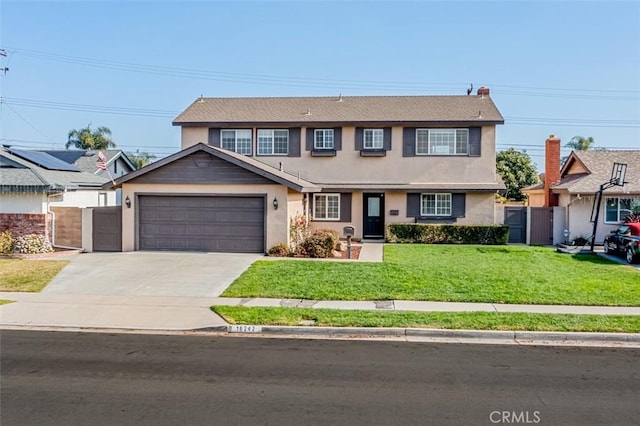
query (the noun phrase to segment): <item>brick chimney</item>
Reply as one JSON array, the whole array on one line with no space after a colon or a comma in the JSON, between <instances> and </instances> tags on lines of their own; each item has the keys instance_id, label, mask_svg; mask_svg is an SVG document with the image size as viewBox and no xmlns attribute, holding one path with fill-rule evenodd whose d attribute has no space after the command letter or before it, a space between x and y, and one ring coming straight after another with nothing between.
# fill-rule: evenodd
<instances>
[{"instance_id":1,"label":"brick chimney","mask_svg":"<svg viewBox=\"0 0 640 426\"><path fill-rule=\"evenodd\" d=\"M477 94L479 96L485 97L489 97L490 93L490 92L489 88L483 86L478 89Z\"/></svg>"},{"instance_id":2,"label":"brick chimney","mask_svg":"<svg viewBox=\"0 0 640 426\"><path fill-rule=\"evenodd\" d=\"M558 195L551 192L551 187L559 182L560 178L560 144L561 140L554 135L550 135L545 142L545 169L544 192L545 197L544 202L544 207L551 207L558 206Z\"/></svg>"}]
</instances>

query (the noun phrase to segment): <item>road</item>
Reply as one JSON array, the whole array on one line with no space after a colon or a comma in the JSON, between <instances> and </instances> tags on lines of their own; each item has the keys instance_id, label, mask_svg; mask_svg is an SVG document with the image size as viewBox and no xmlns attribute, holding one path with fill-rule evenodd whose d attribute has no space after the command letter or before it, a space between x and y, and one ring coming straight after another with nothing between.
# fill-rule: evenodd
<instances>
[{"instance_id":1,"label":"road","mask_svg":"<svg viewBox=\"0 0 640 426\"><path fill-rule=\"evenodd\" d=\"M525 424L582 425L636 425L640 423L640 350L620 349L444 344L377 341L306 340L207 336L114 334L1 330L1 378L1 425L270 425L442 425Z\"/></svg>"}]
</instances>

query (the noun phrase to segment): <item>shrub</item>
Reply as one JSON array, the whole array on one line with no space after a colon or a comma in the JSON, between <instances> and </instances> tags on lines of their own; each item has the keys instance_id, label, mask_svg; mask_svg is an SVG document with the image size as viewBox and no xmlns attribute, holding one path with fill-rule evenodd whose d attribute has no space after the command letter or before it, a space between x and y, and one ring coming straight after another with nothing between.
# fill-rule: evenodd
<instances>
[{"instance_id":1,"label":"shrub","mask_svg":"<svg viewBox=\"0 0 640 426\"><path fill-rule=\"evenodd\" d=\"M289 226L291 246L293 251L298 254L302 251L302 243L310 234L310 217L303 214L297 212L295 216L291 217Z\"/></svg>"},{"instance_id":2,"label":"shrub","mask_svg":"<svg viewBox=\"0 0 640 426\"><path fill-rule=\"evenodd\" d=\"M509 228L505 225L444 225L422 224L389 224L387 227L386 238L387 242L398 243L417 243L440 244L470 244L499 245L508 243L508 236Z\"/></svg>"},{"instance_id":3,"label":"shrub","mask_svg":"<svg viewBox=\"0 0 640 426\"><path fill-rule=\"evenodd\" d=\"M573 240L571 245L576 246L586 246L589 241L590 240L583 236L579 236Z\"/></svg>"},{"instance_id":4,"label":"shrub","mask_svg":"<svg viewBox=\"0 0 640 426\"><path fill-rule=\"evenodd\" d=\"M15 241L10 231L6 230L0 234L0 253L7 254L13 252L14 246Z\"/></svg>"},{"instance_id":5,"label":"shrub","mask_svg":"<svg viewBox=\"0 0 640 426\"><path fill-rule=\"evenodd\" d=\"M623 219L623 223L640 223L640 212L635 212L633 213L628 215Z\"/></svg>"},{"instance_id":6,"label":"shrub","mask_svg":"<svg viewBox=\"0 0 640 426\"><path fill-rule=\"evenodd\" d=\"M332 230L317 230L305 239L301 244L303 252L308 256L314 258L323 258L332 257L335 249L339 240L339 236L337 232Z\"/></svg>"},{"instance_id":7,"label":"shrub","mask_svg":"<svg viewBox=\"0 0 640 426\"><path fill-rule=\"evenodd\" d=\"M48 253L53 251L53 249L50 242L42 235L31 234L16 238L14 245L14 252L22 254L29 254Z\"/></svg>"},{"instance_id":8,"label":"shrub","mask_svg":"<svg viewBox=\"0 0 640 426\"><path fill-rule=\"evenodd\" d=\"M276 244L268 250L268 254L269 256L280 257L287 257L292 255L292 252L289 246L285 243L280 242Z\"/></svg>"}]
</instances>

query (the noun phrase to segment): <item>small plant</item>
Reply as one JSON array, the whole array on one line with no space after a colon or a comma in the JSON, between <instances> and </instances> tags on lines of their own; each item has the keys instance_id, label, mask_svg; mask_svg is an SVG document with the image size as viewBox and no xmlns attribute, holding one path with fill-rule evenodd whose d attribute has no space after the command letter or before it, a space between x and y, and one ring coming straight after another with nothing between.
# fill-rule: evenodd
<instances>
[{"instance_id":1,"label":"small plant","mask_svg":"<svg viewBox=\"0 0 640 426\"><path fill-rule=\"evenodd\" d=\"M292 255L292 253L290 247L285 243L280 242L276 244L268 250L268 254L269 256L278 257L287 257Z\"/></svg>"},{"instance_id":2,"label":"small plant","mask_svg":"<svg viewBox=\"0 0 640 426\"><path fill-rule=\"evenodd\" d=\"M51 243L42 235L31 234L26 236L16 237L14 245L14 252L22 254L31 254L48 253L53 251Z\"/></svg>"},{"instance_id":3,"label":"small plant","mask_svg":"<svg viewBox=\"0 0 640 426\"><path fill-rule=\"evenodd\" d=\"M623 219L623 223L640 223L640 212L635 212L631 214L630 214Z\"/></svg>"},{"instance_id":4,"label":"small plant","mask_svg":"<svg viewBox=\"0 0 640 426\"><path fill-rule=\"evenodd\" d=\"M573 240L572 243L573 246L585 246L589 241L589 239L588 239L582 235Z\"/></svg>"},{"instance_id":5,"label":"small plant","mask_svg":"<svg viewBox=\"0 0 640 426\"><path fill-rule=\"evenodd\" d=\"M6 230L0 234L0 253L5 254L13 253L15 241L10 231Z\"/></svg>"},{"instance_id":6,"label":"small plant","mask_svg":"<svg viewBox=\"0 0 640 426\"><path fill-rule=\"evenodd\" d=\"M291 248L294 253L299 254L302 250L301 246L303 242L311 233L310 228L310 222L311 218L300 213L296 213L296 215L290 218L290 228L289 226Z\"/></svg>"},{"instance_id":7,"label":"small plant","mask_svg":"<svg viewBox=\"0 0 640 426\"><path fill-rule=\"evenodd\" d=\"M304 252L307 256L314 258L325 258L332 257L339 240L339 236L336 231L323 229L325 230L317 230L303 241L301 245Z\"/></svg>"}]
</instances>

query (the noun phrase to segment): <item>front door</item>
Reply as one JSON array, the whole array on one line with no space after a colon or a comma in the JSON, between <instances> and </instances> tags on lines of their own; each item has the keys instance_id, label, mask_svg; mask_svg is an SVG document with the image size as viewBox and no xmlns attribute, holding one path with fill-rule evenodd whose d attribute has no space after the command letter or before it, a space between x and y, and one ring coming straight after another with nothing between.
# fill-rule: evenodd
<instances>
[{"instance_id":1,"label":"front door","mask_svg":"<svg viewBox=\"0 0 640 426\"><path fill-rule=\"evenodd\" d=\"M363 238L384 238L384 193L379 193L372 194L366 192L363 196Z\"/></svg>"}]
</instances>

